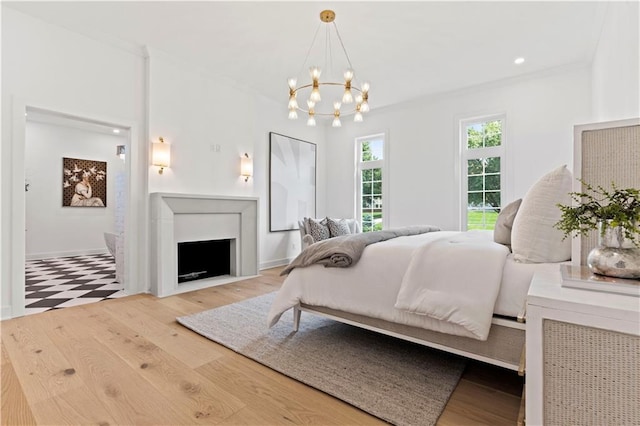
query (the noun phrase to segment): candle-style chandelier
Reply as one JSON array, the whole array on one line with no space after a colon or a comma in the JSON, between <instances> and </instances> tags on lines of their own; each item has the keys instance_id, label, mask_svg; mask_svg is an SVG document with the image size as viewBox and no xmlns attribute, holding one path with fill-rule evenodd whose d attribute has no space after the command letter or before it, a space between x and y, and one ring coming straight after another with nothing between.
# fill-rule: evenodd
<instances>
[{"instance_id":1,"label":"candle-style chandelier","mask_svg":"<svg viewBox=\"0 0 640 426\"><path fill-rule=\"evenodd\" d=\"M322 23L326 23L325 44L325 66L330 71L333 64L333 57L331 49L331 28L335 29L335 34L344 54L348 68L343 73L344 81L320 81L322 70L320 66L314 65L309 67L309 72L311 79L311 83L298 86L296 77L288 79L289 91L289 119L298 119L298 110L308 114L307 126L316 126L316 116L333 116L332 127L341 127L340 116L354 114L354 122L363 122L363 114L369 111L368 97L370 84L366 82L362 83L360 87L355 86L355 75L352 65L339 33L335 21L335 12L331 10L325 10L320 13L320 22L302 67L302 70L307 66L307 62L316 40ZM336 96L332 103L333 109L329 112L326 108L323 113L318 107L320 102L327 98L327 94L331 92ZM298 103L298 93L310 91L306 104L307 109L300 107ZM325 89L321 97L321 86ZM329 79L335 76L329 75Z\"/></svg>"}]
</instances>

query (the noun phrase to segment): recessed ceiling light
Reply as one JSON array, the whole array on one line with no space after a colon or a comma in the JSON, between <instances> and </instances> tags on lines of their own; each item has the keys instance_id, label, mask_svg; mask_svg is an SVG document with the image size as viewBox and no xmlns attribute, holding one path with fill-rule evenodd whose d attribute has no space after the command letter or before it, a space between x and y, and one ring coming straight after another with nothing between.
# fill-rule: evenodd
<instances>
[{"instance_id":1,"label":"recessed ceiling light","mask_svg":"<svg viewBox=\"0 0 640 426\"><path fill-rule=\"evenodd\" d=\"M113 129L113 133L118 134L120 133L120 129Z\"/></svg>"},{"instance_id":2,"label":"recessed ceiling light","mask_svg":"<svg viewBox=\"0 0 640 426\"><path fill-rule=\"evenodd\" d=\"M517 65L519 65L525 62L525 59L523 57L519 57L515 59L514 62Z\"/></svg>"}]
</instances>

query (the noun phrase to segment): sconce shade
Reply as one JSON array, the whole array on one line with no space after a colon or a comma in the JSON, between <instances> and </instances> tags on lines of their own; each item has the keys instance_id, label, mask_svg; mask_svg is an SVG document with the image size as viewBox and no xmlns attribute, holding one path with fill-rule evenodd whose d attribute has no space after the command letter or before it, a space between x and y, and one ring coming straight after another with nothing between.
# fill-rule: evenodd
<instances>
[{"instance_id":1,"label":"sconce shade","mask_svg":"<svg viewBox=\"0 0 640 426\"><path fill-rule=\"evenodd\" d=\"M152 145L152 165L160 167L159 173L161 174L164 167L170 167L170 144L165 144L163 138L159 138L160 142L154 142Z\"/></svg>"},{"instance_id":2,"label":"sconce shade","mask_svg":"<svg viewBox=\"0 0 640 426\"><path fill-rule=\"evenodd\" d=\"M126 148L125 150L125 145L118 145L116 151L117 156L121 159L124 160L125 158L125 154Z\"/></svg>"},{"instance_id":3,"label":"sconce shade","mask_svg":"<svg viewBox=\"0 0 640 426\"><path fill-rule=\"evenodd\" d=\"M253 174L253 162L251 158L250 159L248 155L246 152L242 158L241 156L241 176L246 178L245 179L245 183Z\"/></svg>"}]
</instances>

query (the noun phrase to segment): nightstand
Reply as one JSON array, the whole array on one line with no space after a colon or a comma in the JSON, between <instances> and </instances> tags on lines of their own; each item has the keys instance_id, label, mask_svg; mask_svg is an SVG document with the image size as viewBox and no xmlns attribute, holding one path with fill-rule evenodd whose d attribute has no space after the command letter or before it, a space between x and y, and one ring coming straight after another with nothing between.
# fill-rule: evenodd
<instances>
[{"instance_id":1,"label":"nightstand","mask_svg":"<svg viewBox=\"0 0 640 426\"><path fill-rule=\"evenodd\" d=\"M572 424L617 425L640 424L640 298L635 296L564 287L559 269L534 274L527 299L526 348L526 425L563 425Z\"/></svg>"}]
</instances>

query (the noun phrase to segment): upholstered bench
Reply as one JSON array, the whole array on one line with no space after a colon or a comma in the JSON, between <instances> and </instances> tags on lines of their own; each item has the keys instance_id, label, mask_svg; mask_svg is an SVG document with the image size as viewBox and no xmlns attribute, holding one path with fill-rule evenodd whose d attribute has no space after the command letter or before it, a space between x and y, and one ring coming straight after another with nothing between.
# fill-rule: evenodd
<instances>
[{"instance_id":1,"label":"upholstered bench","mask_svg":"<svg viewBox=\"0 0 640 426\"><path fill-rule=\"evenodd\" d=\"M306 218L298 221L301 239L301 247L303 250L310 245L316 242L341 235L352 234L361 232L360 223L355 219L339 219L326 217L322 219Z\"/></svg>"}]
</instances>

